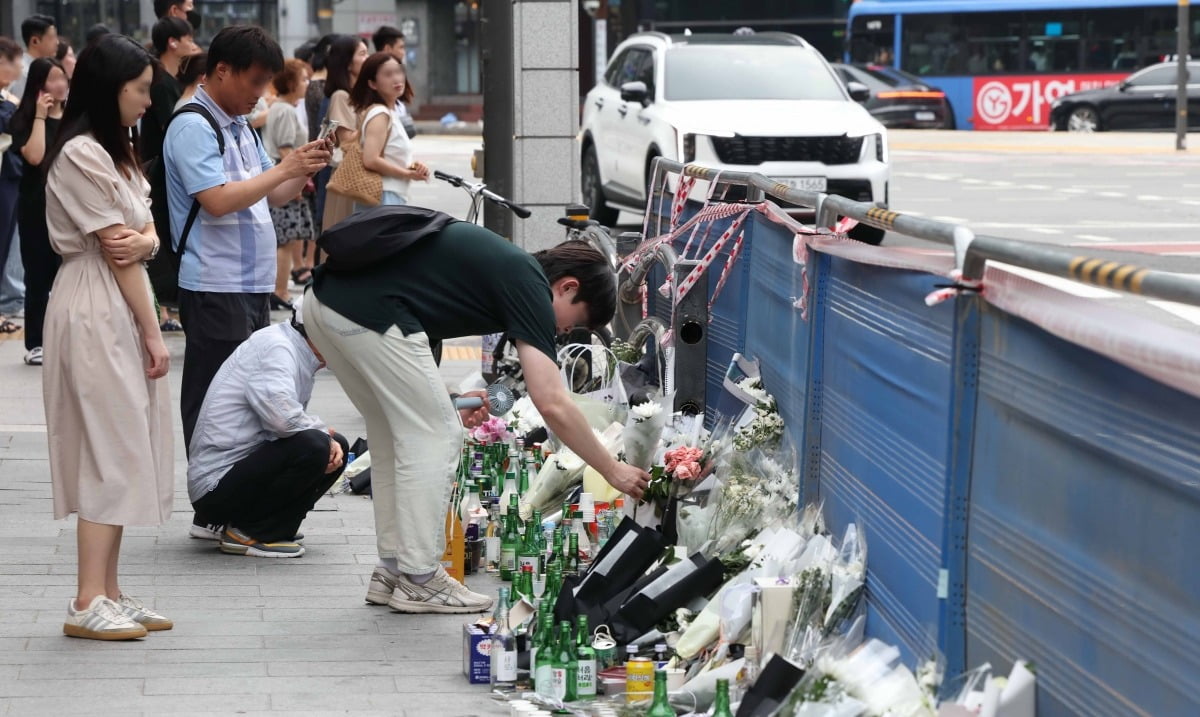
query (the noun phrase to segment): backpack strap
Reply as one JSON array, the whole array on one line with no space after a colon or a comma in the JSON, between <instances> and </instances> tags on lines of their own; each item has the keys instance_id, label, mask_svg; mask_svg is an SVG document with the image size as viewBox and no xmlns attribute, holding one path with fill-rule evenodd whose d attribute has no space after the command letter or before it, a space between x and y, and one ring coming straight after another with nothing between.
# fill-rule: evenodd
<instances>
[{"instance_id":1,"label":"backpack strap","mask_svg":"<svg viewBox=\"0 0 1200 717\"><path fill-rule=\"evenodd\" d=\"M224 136L214 117L206 107L196 102L183 105L172 117L172 121L177 117L186 113L193 113L198 114L205 118L215 133L220 153L223 157L225 150L225 143ZM193 202L190 208L180 237L177 253L180 258L184 255L188 236L198 216L201 206L198 199L193 198Z\"/></svg>"}]
</instances>

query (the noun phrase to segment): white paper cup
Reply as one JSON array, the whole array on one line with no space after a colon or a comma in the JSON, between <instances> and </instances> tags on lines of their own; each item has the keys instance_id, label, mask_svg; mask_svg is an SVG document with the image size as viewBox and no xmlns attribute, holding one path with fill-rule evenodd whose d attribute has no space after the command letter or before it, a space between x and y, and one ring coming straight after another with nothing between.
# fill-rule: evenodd
<instances>
[{"instance_id":1,"label":"white paper cup","mask_svg":"<svg viewBox=\"0 0 1200 717\"><path fill-rule=\"evenodd\" d=\"M681 690L686 682L686 671L682 669L667 669L667 688L669 692L675 692Z\"/></svg>"},{"instance_id":2,"label":"white paper cup","mask_svg":"<svg viewBox=\"0 0 1200 717\"><path fill-rule=\"evenodd\" d=\"M533 708L533 704L525 700L513 700L508 703L510 713L510 717L521 717L529 711L527 708Z\"/></svg>"}]
</instances>

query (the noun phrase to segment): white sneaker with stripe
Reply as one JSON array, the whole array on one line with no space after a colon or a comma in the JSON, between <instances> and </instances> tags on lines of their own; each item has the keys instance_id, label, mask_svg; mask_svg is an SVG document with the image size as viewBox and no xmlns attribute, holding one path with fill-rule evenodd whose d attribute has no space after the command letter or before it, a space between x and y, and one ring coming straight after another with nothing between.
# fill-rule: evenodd
<instances>
[{"instance_id":1,"label":"white sneaker with stripe","mask_svg":"<svg viewBox=\"0 0 1200 717\"><path fill-rule=\"evenodd\" d=\"M126 615L149 631L169 630L173 628L173 621L147 608L137 599L122 593L116 604L122 611Z\"/></svg>"},{"instance_id":2,"label":"white sneaker with stripe","mask_svg":"<svg viewBox=\"0 0 1200 717\"><path fill-rule=\"evenodd\" d=\"M396 586L387 606L401 613L413 613L464 614L485 612L492 607L493 601L490 597L472 592L464 585L452 577L439 565L434 575L424 584L416 584L404 574L397 577Z\"/></svg>"},{"instance_id":3,"label":"white sneaker with stripe","mask_svg":"<svg viewBox=\"0 0 1200 717\"><path fill-rule=\"evenodd\" d=\"M76 610L74 598L69 602L67 617L63 627L64 634L73 637L101 640L127 640L145 637L147 632L145 627L132 619L115 603L102 594L92 600L85 610Z\"/></svg>"}]
</instances>

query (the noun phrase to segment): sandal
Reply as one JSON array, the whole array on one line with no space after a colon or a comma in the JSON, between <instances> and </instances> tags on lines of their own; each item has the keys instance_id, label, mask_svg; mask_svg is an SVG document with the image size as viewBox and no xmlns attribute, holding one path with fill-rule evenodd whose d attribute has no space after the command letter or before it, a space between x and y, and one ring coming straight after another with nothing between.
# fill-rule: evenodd
<instances>
[{"instance_id":1,"label":"sandal","mask_svg":"<svg viewBox=\"0 0 1200 717\"><path fill-rule=\"evenodd\" d=\"M0 319L0 335L15 334L23 328L7 319Z\"/></svg>"},{"instance_id":2,"label":"sandal","mask_svg":"<svg viewBox=\"0 0 1200 717\"><path fill-rule=\"evenodd\" d=\"M183 327L179 321L173 318L169 318L161 323L160 330L164 332L174 332L183 331Z\"/></svg>"},{"instance_id":3,"label":"sandal","mask_svg":"<svg viewBox=\"0 0 1200 717\"><path fill-rule=\"evenodd\" d=\"M305 267L292 270L290 273L293 282L297 284L305 284L312 280L312 267Z\"/></svg>"}]
</instances>

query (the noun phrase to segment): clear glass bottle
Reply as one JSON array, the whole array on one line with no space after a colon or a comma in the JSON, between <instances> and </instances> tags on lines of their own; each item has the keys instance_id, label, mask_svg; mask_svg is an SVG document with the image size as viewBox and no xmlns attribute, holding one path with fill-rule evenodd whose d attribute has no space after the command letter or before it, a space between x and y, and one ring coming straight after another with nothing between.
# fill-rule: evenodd
<instances>
[{"instance_id":1,"label":"clear glass bottle","mask_svg":"<svg viewBox=\"0 0 1200 717\"><path fill-rule=\"evenodd\" d=\"M518 490L517 476L511 469L505 476L503 484L503 489L500 502L503 515L507 515L511 509L515 506L520 494Z\"/></svg>"},{"instance_id":2,"label":"clear glass bottle","mask_svg":"<svg viewBox=\"0 0 1200 717\"><path fill-rule=\"evenodd\" d=\"M518 668L516 639L509 624L508 614L508 587L500 587L495 616L496 628L491 638L490 661L490 672L492 689L511 690L516 687Z\"/></svg>"},{"instance_id":3,"label":"clear glass bottle","mask_svg":"<svg viewBox=\"0 0 1200 717\"><path fill-rule=\"evenodd\" d=\"M488 572L494 572L499 569L503 528L500 518L499 507L497 501L490 501L489 506L489 514L487 526L485 532L485 554Z\"/></svg>"},{"instance_id":4,"label":"clear glass bottle","mask_svg":"<svg viewBox=\"0 0 1200 717\"><path fill-rule=\"evenodd\" d=\"M669 660L668 647L666 643L656 643L654 648L655 652L654 660L656 669L665 669Z\"/></svg>"}]
</instances>

